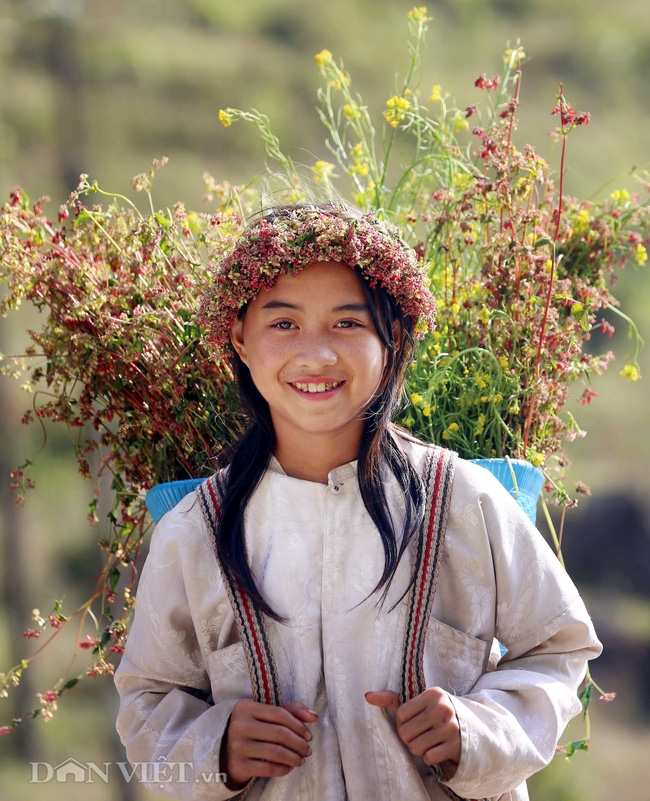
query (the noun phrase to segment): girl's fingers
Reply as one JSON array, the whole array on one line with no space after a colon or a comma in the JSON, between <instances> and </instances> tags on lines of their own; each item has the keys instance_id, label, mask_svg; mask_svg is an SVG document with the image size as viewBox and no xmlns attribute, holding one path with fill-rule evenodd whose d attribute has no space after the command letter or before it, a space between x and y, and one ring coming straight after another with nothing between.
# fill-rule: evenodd
<instances>
[{"instance_id":1,"label":"girl's fingers","mask_svg":"<svg viewBox=\"0 0 650 801\"><path fill-rule=\"evenodd\" d=\"M385 709L397 712L400 707L399 696L396 692L390 691L381 691L379 692L369 692L365 694L365 699L368 703Z\"/></svg>"},{"instance_id":2,"label":"girl's fingers","mask_svg":"<svg viewBox=\"0 0 650 801\"><path fill-rule=\"evenodd\" d=\"M316 712L308 708L303 704L299 702L288 702L284 704L284 708L290 712L295 717L302 722L307 723L312 723L319 719Z\"/></svg>"},{"instance_id":3,"label":"girl's fingers","mask_svg":"<svg viewBox=\"0 0 650 801\"><path fill-rule=\"evenodd\" d=\"M452 724L446 724L427 731L411 740L407 740L399 731L400 737L407 746L410 752L416 756L421 756L428 765L435 765L448 759L456 759L461 755L456 753L456 748L460 746L460 738L457 728Z\"/></svg>"},{"instance_id":4,"label":"girl's fingers","mask_svg":"<svg viewBox=\"0 0 650 801\"><path fill-rule=\"evenodd\" d=\"M244 723L231 722L228 736L232 748L239 747L243 756L250 758L259 758L271 761L277 761L266 751L259 750L267 746L276 746L283 751L289 751L293 753L300 759L310 755L311 751L306 737L295 733L285 726L258 720L254 720ZM296 764L294 761L289 764Z\"/></svg>"},{"instance_id":5,"label":"girl's fingers","mask_svg":"<svg viewBox=\"0 0 650 801\"><path fill-rule=\"evenodd\" d=\"M311 739L311 733L302 721L288 708L284 708L252 701L239 701L234 708L230 719L236 721L243 720L250 722L257 720L285 727L302 737L306 739ZM298 705L306 710L303 704Z\"/></svg>"},{"instance_id":6,"label":"girl's fingers","mask_svg":"<svg viewBox=\"0 0 650 801\"><path fill-rule=\"evenodd\" d=\"M283 765L293 768L298 767L304 764L306 758L311 754L311 750L307 744L303 742L305 747L296 750L290 745L285 745L276 741L260 740L252 740L246 742L240 753L244 759L261 761Z\"/></svg>"}]
</instances>

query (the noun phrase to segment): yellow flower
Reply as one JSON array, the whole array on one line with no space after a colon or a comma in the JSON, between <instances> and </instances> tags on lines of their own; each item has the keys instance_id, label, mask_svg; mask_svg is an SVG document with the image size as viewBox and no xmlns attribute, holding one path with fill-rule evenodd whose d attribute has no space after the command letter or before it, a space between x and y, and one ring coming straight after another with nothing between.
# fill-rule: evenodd
<instances>
[{"instance_id":1,"label":"yellow flower","mask_svg":"<svg viewBox=\"0 0 650 801\"><path fill-rule=\"evenodd\" d=\"M451 121L451 124L455 132L460 132L458 131L469 129L469 122L462 113L458 110Z\"/></svg>"},{"instance_id":2,"label":"yellow flower","mask_svg":"<svg viewBox=\"0 0 650 801\"><path fill-rule=\"evenodd\" d=\"M640 243L639 243L636 248L634 255L635 261L640 265L644 264L647 260L648 257L646 248Z\"/></svg>"},{"instance_id":3,"label":"yellow flower","mask_svg":"<svg viewBox=\"0 0 650 801\"><path fill-rule=\"evenodd\" d=\"M553 267L553 262L551 259L547 259L545 263L546 270L549 275L552 271Z\"/></svg>"},{"instance_id":4,"label":"yellow flower","mask_svg":"<svg viewBox=\"0 0 650 801\"><path fill-rule=\"evenodd\" d=\"M416 405L420 404L422 400L422 396L421 395L417 393L413 393L411 396L411 400L412 404Z\"/></svg>"},{"instance_id":5,"label":"yellow flower","mask_svg":"<svg viewBox=\"0 0 650 801\"><path fill-rule=\"evenodd\" d=\"M395 95L386 102L387 109L384 112L384 116L386 120L392 127L396 128L400 121L404 120L406 115L405 112L410 108L411 104L406 98Z\"/></svg>"},{"instance_id":6,"label":"yellow flower","mask_svg":"<svg viewBox=\"0 0 650 801\"><path fill-rule=\"evenodd\" d=\"M347 118L351 120L356 119L360 117L360 112L356 104L348 104L343 105L343 112Z\"/></svg>"},{"instance_id":7,"label":"yellow flower","mask_svg":"<svg viewBox=\"0 0 650 801\"><path fill-rule=\"evenodd\" d=\"M638 381L641 377L639 369L634 365L630 364L626 364L620 372L620 375L627 379L629 381Z\"/></svg>"},{"instance_id":8,"label":"yellow flower","mask_svg":"<svg viewBox=\"0 0 650 801\"><path fill-rule=\"evenodd\" d=\"M312 168L313 174L314 172L316 182L321 183L327 183L332 175L334 170L334 166L333 164L323 160L318 160Z\"/></svg>"},{"instance_id":9,"label":"yellow flower","mask_svg":"<svg viewBox=\"0 0 650 801\"><path fill-rule=\"evenodd\" d=\"M531 448L528 448L526 454L526 459L535 466L538 467L544 462L544 455L538 452Z\"/></svg>"},{"instance_id":10,"label":"yellow flower","mask_svg":"<svg viewBox=\"0 0 650 801\"><path fill-rule=\"evenodd\" d=\"M507 60L508 58L508 65L511 69L515 67L518 61L522 61L527 57L522 47L514 49L509 48L504 51L504 55Z\"/></svg>"},{"instance_id":11,"label":"yellow flower","mask_svg":"<svg viewBox=\"0 0 650 801\"><path fill-rule=\"evenodd\" d=\"M509 364L509 360L508 357L503 354L499 357L499 362L502 368L507 368Z\"/></svg>"},{"instance_id":12,"label":"yellow flower","mask_svg":"<svg viewBox=\"0 0 650 801\"><path fill-rule=\"evenodd\" d=\"M324 49L315 55L315 59L318 67L322 69L327 62L331 61L332 57L332 53L326 49Z\"/></svg>"},{"instance_id":13,"label":"yellow flower","mask_svg":"<svg viewBox=\"0 0 650 801\"><path fill-rule=\"evenodd\" d=\"M452 438L459 429L458 423L453 422L443 431L442 435L443 439L448 440Z\"/></svg>"},{"instance_id":14,"label":"yellow flower","mask_svg":"<svg viewBox=\"0 0 650 801\"><path fill-rule=\"evenodd\" d=\"M467 189L474 183L474 179L472 175L468 173L455 173L453 180L453 185L457 187L462 191Z\"/></svg>"},{"instance_id":15,"label":"yellow flower","mask_svg":"<svg viewBox=\"0 0 650 801\"><path fill-rule=\"evenodd\" d=\"M427 8L423 6L421 7L415 7L410 11L408 13L408 18L419 22L424 22L428 21L427 14Z\"/></svg>"},{"instance_id":16,"label":"yellow flower","mask_svg":"<svg viewBox=\"0 0 650 801\"><path fill-rule=\"evenodd\" d=\"M486 414L481 413L478 418L478 422L473 435L477 436L483 433L486 420Z\"/></svg>"},{"instance_id":17,"label":"yellow flower","mask_svg":"<svg viewBox=\"0 0 650 801\"><path fill-rule=\"evenodd\" d=\"M588 209L581 209L577 214L573 228L574 232L579 234L587 230L589 226L590 219L590 215Z\"/></svg>"},{"instance_id":18,"label":"yellow flower","mask_svg":"<svg viewBox=\"0 0 650 801\"><path fill-rule=\"evenodd\" d=\"M429 406L425 406L422 410L422 412L423 416L428 417L430 416L431 411L431 407Z\"/></svg>"},{"instance_id":19,"label":"yellow flower","mask_svg":"<svg viewBox=\"0 0 650 801\"><path fill-rule=\"evenodd\" d=\"M617 203L623 203L630 199L630 195L628 191L624 189L620 190L615 190L611 193L610 197Z\"/></svg>"},{"instance_id":20,"label":"yellow flower","mask_svg":"<svg viewBox=\"0 0 650 801\"><path fill-rule=\"evenodd\" d=\"M482 323L487 324L490 318L490 312L487 306L483 306L478 314L478 318Z\"/></svg>"},{"instance_id":21,"label":"yellow flower","mask_svg":"<svg viewBox=\"0 0 650 801\"><path fill-rule=\"evenodd\" d=\"M432 91L429 97L429 102L438 102L442 99L441 90L441 85L437 84L433 86Z\"/></svg>"},{"instance_id":22,"label":"yellow flower","mask_svg":"<svg viewBox=\"0 0 650 801\"><path fill-rule=\"evenodd\" d=\"M230 127L234 120L234 117L230 109L220 109L218 113L218 117L220 122L226 127Z\"/></svg>"}]
</instances>

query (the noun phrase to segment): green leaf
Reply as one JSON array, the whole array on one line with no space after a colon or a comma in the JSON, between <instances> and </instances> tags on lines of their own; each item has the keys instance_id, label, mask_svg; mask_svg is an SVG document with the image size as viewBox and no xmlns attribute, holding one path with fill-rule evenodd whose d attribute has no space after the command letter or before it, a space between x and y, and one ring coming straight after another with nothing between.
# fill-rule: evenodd
<instances>
[{"instance_id":1,"label":"green leaf","mask_svg":"<svg viewBox=\"0 0 650 801\"><path fill-rule=\"evenodd\" d=\"M79 681L79 677L74 677L66 682L59 691L59 695L62 695L66 691L70 689L76 685Z\"/></svg>"},{"instance_id":2,"label":"green leaf","mask_svg":"<svg viewBox=\"0 0 650 801\"><path fill-rule=\"evenodd\" d=\"M579 699L581 703L583 711L583 714L586 714L590 704L593 687L593 683L589 682L582 691L579 695Z\"/></svg>"},{"instance_id":3,"label":"green leaf","mask_svg":"<svg viewBox=\"0 0 650 801\"><path fill-rule=\"evenodd\" d=\"M172 225L171 221L159 213L155 213L155 218L157 222L161 225L165 227L168 227Z\"/></svg>"},{"instance_id":4,"label":"green leaf","mask_svg":"<svg viewBox=\"0 0 650 801\"><path fill-rule=\"evenodd\" d=\"M115 592L116 587L120 577L120 572L117 567L113 566L110 571L108 577L110 587L112 592Z\"/></svg>"},{"instance_id":5,"label":"green leaf","mask_svg":"<svg viewBox=\"0 0 650 801\"><path fill-rule=\"evenodd\" d=\"M576 741L569 743L566 747L566 759L570 759L577 751L589 751L589 745L587 740L583 739L583 740Z\"/></svg>"}]
</instances>

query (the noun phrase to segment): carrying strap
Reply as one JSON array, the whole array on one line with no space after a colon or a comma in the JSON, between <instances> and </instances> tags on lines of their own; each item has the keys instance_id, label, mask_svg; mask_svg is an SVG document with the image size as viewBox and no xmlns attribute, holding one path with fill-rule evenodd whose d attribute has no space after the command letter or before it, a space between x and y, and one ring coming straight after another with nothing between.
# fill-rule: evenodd
<instances>
[{"instance_id":1,"label":"carrying strap","mask_svg":"<svg viewBox=\"0 0 650 801\"><path fill-rule=\"evenodd\" d=\"M423 666L423 656L427 629L431 614L444 547L451 493L457 453L441 448L431 448L428 453L423 479L427 498L423 525L420 529L413 553L413 583L408 602L407 621L400 681L400 704L422 693L426 688Z\"/></svg>"},{"instance_id":2,"label":"carrying strap","mask_svg":"<svg viewBox=\"0 0 650 801\"><path fill-rule=\"evenodd\" d=\"M217 533L220 516L220 495L218 475L215 475L198 487L197 492L202 511L210 533L212 545L234 615L239 635L244 647L255 701L278 706L283 705L279 679L263 616L252 600L242 589L238 582L224 568L216 552Z\"/></svg>"}]
</instances>

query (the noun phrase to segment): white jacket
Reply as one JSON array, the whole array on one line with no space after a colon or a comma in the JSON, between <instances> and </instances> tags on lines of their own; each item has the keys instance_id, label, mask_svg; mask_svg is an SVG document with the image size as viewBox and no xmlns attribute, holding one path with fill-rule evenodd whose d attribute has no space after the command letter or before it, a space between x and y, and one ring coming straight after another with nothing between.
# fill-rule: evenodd
<instances>
[{"instance_id":1,"label":"white jacket","mask_svg":"<svg viewBox=\"0 0 650 801\"><path fill-rule=\"evenodd\" d=\"M383 608L370 594L383 570L384 554L380 537L361 500L354 461L331 471L327 485L290 478L273 459L246 512L246 540L254 575L266 599L289 623L266 622L285 701L300 701L320 715L311 728L313 755L284 778L255 780L246 798L250 801L392 801L448 798L422 760L411 755L396 733L393 716L364 701L366 691L398 690L407 600L388 611L407 585L411 568L410 552L403 557ZM546 543L506 491L482 468L458 459L443 560L423 659L427 684L449 691L461 726L461 760L448 786L461 798L527 799L525 779L549 763L567 721L581 710L575 691L583 677L587 660L600 654L600 645L576 589ZM245 656L196 496L193 492L158 523L139 585L135 618L115 681L121 698L117 727L130 759L150 789L176 798L221 800L238 795L220 780L219 754L222 735L236 700L253 697ZM420 470L428 446L405 440L403 447ZM387 488L393 514L398 518L403 504L392 481ZM499 664L495 639L508 649Z\"/></svg>"}]
</instances>

